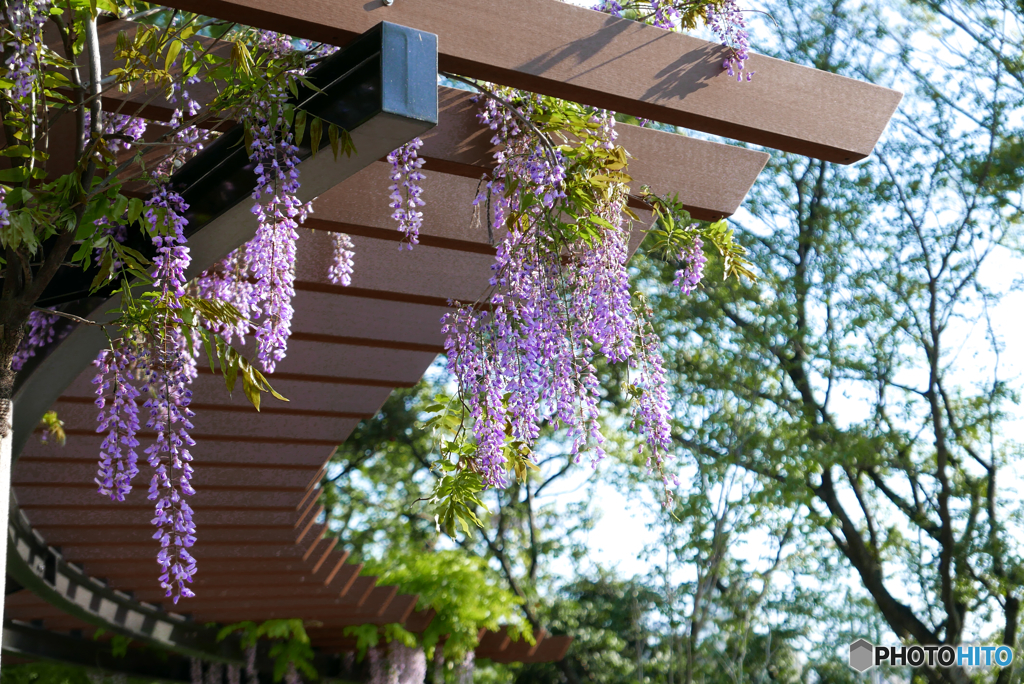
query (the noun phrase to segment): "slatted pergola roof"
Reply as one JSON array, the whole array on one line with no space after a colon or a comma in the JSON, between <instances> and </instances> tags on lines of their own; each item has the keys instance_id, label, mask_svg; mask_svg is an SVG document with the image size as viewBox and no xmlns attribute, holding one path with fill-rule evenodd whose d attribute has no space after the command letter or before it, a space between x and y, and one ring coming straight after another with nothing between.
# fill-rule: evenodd
<instances>
[{"instance_id":1,"label":"slatted pergola roof","mask_svg":"<svg viewBox=\"0 0 1024 684\"><path fill-rule=\"evenodd\" d=\"M4 633L4 653L62 659L31 648L32 634L52 635L51 647L73 662L76 645L62 636L98 626L186 655L238 661L238 645L213 643L205 624L283 618L314 620L322 625L309 630L324 674L343 671L335 655L353 647L341 632L349 625L401 623L414 632L424 629L433 615L416 609L416 599L363 575L319 520L318 487L328 459L362 419L373 416L394 388L414 386L442 349L440 322L450 300L475 301L486 290L494 253L485 227L474 221L472 204L480 179L492 168L491 132L476 121L476 106L467 92L437 87L433 118L414 94L435 93L436 71L428 53L412 51L401 75L410 89L404 111L382 105L351 131L359 154L335 162L328 152L302 164L303 185L316 210L298 244L295 314L288 353L271 380L290 403L267 403L257 415L240 393L226 395L222 380L203 367L194 385L195 520L199 531L195 596L176 607L189 616L175 615L156 582L150 503L139 487L120 505L96 495L93 480L101 437L96 434L91 362L105 340L93 328L78 327L23 374L16 398L7 591L5 618L13 622ZM386 20L404 37L436 35L436 66L458 73L842 163L868 156L900 99L894 91L756 55L748 63L758 77L740 85L721 72L720 46L549 0L396 0L392 6L372 1L173 0L170 6L342 46ZM632 155L629 174L658 193L676 193L695 217L712 220L734 214L767 160L764 152L620 124L619 141ZM388 209L388 165L377 160L417 135L424 140L426 206L420 244L411 252L397 250L400 237ZM210 266L254 232L243 195L189 238L196 272ZM533 647L499 634L484 634L476 656L503 661L545 661L563 658L571 637L544 637ZM330 231L352 234L357 258L352 286L342 288L327 281ZM69 441L63 449L42 445L30 436L44 411L54 408L65 422ZM110 302L85 300L69 304L98 317ZM157 103L140 112L153 120L168 120L170 109ZM124 23L113 21L102 28L109 42ZM171 664L162 671L166 679L188 679ZM642 225L652 217L638 205Z\"/></svg>"}]
</instances>

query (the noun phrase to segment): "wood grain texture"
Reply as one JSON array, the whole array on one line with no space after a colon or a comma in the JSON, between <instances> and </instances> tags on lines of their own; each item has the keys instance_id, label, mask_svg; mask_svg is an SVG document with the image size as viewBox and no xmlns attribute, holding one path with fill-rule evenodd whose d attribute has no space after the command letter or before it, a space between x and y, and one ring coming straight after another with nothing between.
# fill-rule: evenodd
<instances>
[{"instance_id":1,"label":"wood grain texture","mask_svg":"<svg viewBox=\"0 0 1024 684\"><path fill-rule=\"evenodd\" d=\"M340 46L384 20L438 35L439 69L732 138L840 163L852 163L869 155L903 96L896 91L752 53L747 67L758 74L752 82L738 83L720 68L726 53L720 45L551 0L397 0L389 7L379 0L298 0L284 3L273 0L169 0L169 6Z\"/></svg>"}]
</instances>

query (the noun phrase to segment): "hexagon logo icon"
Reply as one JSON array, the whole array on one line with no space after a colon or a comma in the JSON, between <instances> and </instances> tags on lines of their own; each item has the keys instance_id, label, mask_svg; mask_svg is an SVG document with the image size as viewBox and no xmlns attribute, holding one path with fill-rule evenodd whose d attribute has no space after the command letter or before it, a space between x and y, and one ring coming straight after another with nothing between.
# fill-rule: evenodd
<instances>
[{"instance_id":1,"label":"hexagon logo icon","mask_svg":"<svg viewBox=\"0 0 1024 684\"><path fill-rule=\"evenodd\" d=\"M858 672L863 672L874 666L874 646L869 642L863 639L859 639L849 645L849 663L850 667Z\"/></svg>"}]
</instances>

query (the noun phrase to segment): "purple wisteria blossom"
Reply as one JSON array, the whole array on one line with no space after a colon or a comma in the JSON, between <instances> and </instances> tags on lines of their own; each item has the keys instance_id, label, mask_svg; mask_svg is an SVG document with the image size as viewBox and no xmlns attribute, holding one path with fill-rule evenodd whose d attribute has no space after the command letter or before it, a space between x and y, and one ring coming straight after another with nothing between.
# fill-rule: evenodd
<instances>
[{"instance_id":1,"label":"purple wisteria blossom","mask_svg":"<svg viewBox=\"0 0 1024 684\"><path fill-rule=\"evenodd\" d=\"M427 668L426 657L422 648L406 646L398 641L392 641L385 649L373 649L369 650L370 674L370 684L421 684L425 681Z\"/></svg>"},{"instance_id":2,"label":"purple wisteria blossom","mask_svg":"<svg viewBox=\"0 0 1024 684\"><path fill-rule=\"evenodd\" d=\"M161 161L156 170L157 176L169 176L186 161L203 149L210 136L210 132L193 125L185 125L199 114L201 107L186 88L199 82L198 76L190 78L183 84L176 82L171 84L168 101L175 106L169 126L176 130L173 139L174 145L170 154Z\"/></svg>"},{"instance_id":3,"label":"purple wisteria blossom","mask_svg":"<svg viewBox=\"0 0 1024 684\"><path fill-rule=\"evenodd\" d=\"M408 143L390 153L386 159L392 164L389 206L393 209L392 218L397 221L399 231L405 235L405 239L400 243L400 249L406 246L410 249L419 242L419 231L422 225L422 212L417 209L425 204L421 197L422 189L419 183L426 178L421 169L425 161L417 155L423 143L418 137Z\"/></svg>"},{"instance_id":4,"label":"purple wisteria blossom","mask_svg":"<svg viewBox=\"0 0 1024 684\"><path fill-rule=\"evenodd\" d=\"M7 100L23 111L33 103L25 101L35 89L39 76L39 70L36 61L38 52L44 44L42 32L51 6L50 0L13 0L4 7L4 16L6 27L10 34L2 45L2 51L8 55L4 65L6 72L3 76L13 84L3 94Z\"/></svg>"},{"instance_id":5,"label":"purple wisteria blossom","mask_svg":"<svg viewBox=\"0 0 1024 684\"><path fill-rule=\"evenodd\" d=\"M354 269L354 247L350 235L343 233L331 233L330 237L332 245L332 260L328 272L328 278L332 283L349 287Z\"/></svg>"},{"instance_id":6,"label":"purple wisteria blossom","mask_svg":"<svg viewBox=\"0 0 1024 684\"><path fill-rule=\"evenodd\" d=\"M139 359L138 353L133 343L122 340L122 344L116 345L111 349L103 350L94 362L99 371L93 382L96 387L97 398L95 404L99 408L97 432L106 433L100 448L100 460L96 481L100 495L108 496L115 501L123 501L131 489L133 479L138 473L136 448L140 445L137 437L140 427L137 400L140 394L132 381ZM112 402L107 394L113 388Z\"/></svg>"},{"instance_id":7,"label":"purple wisteria blossom","mask_svg":"<svg viewBox=\"0 0 1024 684\"><path fill-rule=\"evenodd\" d=\"M59 320L57 316L34 310L30 312L27 321L27 329L19 346L12 359L12 369L19 372L26 362L36 354L38 350L52 343L56 338L55 323ZM69 331L65 330L64 335Z\"/></svg>"},{"instance_id":8,"label":"purple wisteria blossom","mask_svg":"<svg viewBox=\"0 0 1024 684\"><path fill-rule=\"evenodd\" d=\"M475 655L474 651L468 651L461 662L456 664L454 675L454 684L473 684L475 667Z\"/></svg>"},{"instance_id":9,"label":"purple wisteria blossom","mask_svg":"<svg viewBox=\"0 0 1024 684\"><path fill-rule=\"evenodd\" d=\"M738 82L745 78L751 82L754 72L744 70L746 61L749 57L749 36L743 15L736 0L724 0L722 8L717 11L712 4L706 7L706 23L724 44L730 49L731 53L723 62L723 66L730 76L736 76Z\"/></svg>"},{"instance_id":10,"label":"purple wisteria blossom","mask_svg":"<svg viewBox=\"0 0 1024 684\"><path fill-rule=\"evenodd\" d=\"M5 201L6 194L7 190L4 186L0 185L0 227L5 227L10 225L10 213Z\"/></svg>"},{"instance_id":11,"label":"purple wisteria blossom","mask_svg":"<svg viewBox=\"0 0 1024 684\"><path fill-rule=\"evenodd\" d=\"M272 373L280 360L284 358L290 333L293 308L297 228L312 210L311 205L302 203L296 196L299 188L298 149L292 142L291 132L279 139L268 123L273 103L285 101L285 92L280 91L260 102L254 113L255 132L250 158L256 162L257 185L253 193L254 204L252 210L258 221L257 235L247 245L245 250L247 266L256 283L253 295L256 302L252 312L261 317L255 335L258 347L257 357L265 370Z\"/></svg>"},{"instance_id":12,"label":"purple wisteria blossom","mask_svg":"<svg viewBox=\"0 0 1024 684\"><path fill-rule=\"evenodd\" d=\"M111 151L116 152L123 150L131 150L132 143L142 139L147 129L147 121L140 117L131 116L108 112L102 112L101 118L103 134L109 139L108 145ZM91 111L84 111L84 128L86 132L87 140L91 140L90 134L91 130Z\"/></svg>"},{"instance_id":13,"label":"purple wisteria blossom","mask_svg":"<svg viewBox=\"0 0 1024 684\"><path fill-rule=\"evenodd\" d=\"M234 324L218 321L203 321L203 325L208 329L219 334L229 343L237 339L240 344L245 344L245 338L250 333L249 322L255 318L258 304L256 293L256 285L249 277L249 266L245 255L246 245L233 252L197 277L190 286L195 288L195 293L201 298L214 301L220 301L233 305L243 319Z\"/></svg>"},{"instance_id":14,"label":"purple wisteria blossom","mask_svg":"<svg viewBox=\"0 0 1024 684\"><path fill-rule=\"evenodd\" d=\"M704 267L707 259L703 251L703 242L699 237L695 237L692 245L681 250L677 258L681 265L680 269L676 271L673 286L679 288L683 294L690 294L695 291L703 276Z\"/></svg>"},{"instance_id":15,"label":"purple wisteria blossom","mask_svg":"<svg viewBox=\"0 0 1024 684\"><path fill-rule=\"evenodd\" d=\"M705 23L731 52L723 62L723 67L730 76L735 76L739 82L745 79L751 82L754 72L744 71L744 65L749 56L749 36L744 18L736 0L722 0L722 6L718 9L712 4L704 5ZM624 17L627 9L634 9L643 21L657 27L667 30L680 30L683 14L672 0L628 0L624 3L617 0L600 0L593 9L618 17Z\"/></svg>"},{"instance_id":16,"label":"purple wisteria blossom","mask_svg":"<svg viewBox=\"0 0 1024 684\"><path fill-rule=\"evenodd\" d=\"M225 667L223 663L215 662L209 662L206 667L205 684L223 684L224 672Z\"/></svg>"},{"instance_id":17,"label":"purple wisteria blossom","mask_svg":"<svg viewBox=\"0 0 1024 684\"><path fill-rule=\"evenodd\" d=\"M111 140L110 147L112 151L128 151L132 147L131 143L142 139L147 129L147 123L144 118L104 112L103 116L105 133L113 135L123 136L123 138L116 138Z\"/></svg>"},{"instance_id":18,"label":"purple wisteria blossom","mask_svg":"<svg viewBox=\"0 0 1024 684\"><path fill-rule=\"evenodd\" d=\"M258 670L256 665L257 651L255 644L246 647L246 662L245 666L247 677L247 684L258 684L259 680L258 675Z\"/></svg>"},{"instance_id":19,"label":"purple wisteria blossom","mask_svg":"<svg viewBox=\"0 0 1024 684\"><path fill-rule=\"evenodd\" d=\"M185 293L185 271L191 260L185 242L183 213L188 208L177 194L162 189L148 200L144 216L152 224L157 223L153 207L160 206L166 210L167 232L154 237L157 253L153 260L156 267L156 281L165 310L147 339L147 360L141 392L149 397L143 405L149 409L148 427L156 432L155 442L146 449L149 464L154 470L149 489L149 499L156 502L153 524L158 528L154 536L162 546L157 558L163 570L159 580L167 595L175 604L181 598L195 595L186 585L191 582L197 565L188 550L195 542L195 528L192 518L193 512L185 497L195 494L190 482L193 471L188 447L196 444L187 432L193 427L190 418L195 414L189 409L192 393L189 386L196 375L195 362L175 310L180 308L179 300Z\"/></svg>"},{"instance_id":20,"label":"purple wisteria blossom","mask_svg":"<svg viewBox=\"0 0 1024 684\"><path fill-rule=\"evenodd\" d=\"M661 340L648 323L643 323L637 353L630 361L630 389L634 397L631 408L633 418L631 428L636 433L644 435L644 441L638 445L639 454L647 453L647 467L657 469L665 479L664 463L665 455L670 451L672 440L671 434L670 407L662 355L660 350Z\"/></svg>"},{"instance_id":21,"label":"purple wisteria blossom","mask_svg":"<svg viewBox=\"0 0 1024 684\"><path fill-rule=\"evenodd\" d=\"M463 306L442 319L448 365L471 417L476 444L475 468L489 487L506 487L509 482L505 451L509 439L532 446L544 421L554 421L566 428L576 460L587 450L595 462L604 455L599 406L602 396L594 363L598 352L611 362L627 361L633 369L636 423L659 466L669 444L667 396L657 346L643 334L632 303L627 270L629 231L624 219L626 187L617 186L595 211L603 222L594 225L601 235L596 239L565 244L557 234L548 231L548 214L564 197L562 182L566 171L563 159L521 128L519 120L488 98L479 118L494 131L496 167L489 185L495 232L506 232L498 244L489 307ZM590 120L597 130L592 145L612 149L615 138L614 120L610 112L599 112ZM505 193L506 183L514 179L520 184L518 193ZM524 193L531 193L540 201L522 205Z\"/></svg>"}]
</instances>

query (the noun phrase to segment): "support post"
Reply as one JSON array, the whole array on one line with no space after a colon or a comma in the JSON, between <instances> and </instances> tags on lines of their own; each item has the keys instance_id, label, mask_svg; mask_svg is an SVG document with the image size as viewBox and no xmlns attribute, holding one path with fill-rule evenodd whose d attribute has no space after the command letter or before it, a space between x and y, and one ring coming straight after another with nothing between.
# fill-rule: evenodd
<instances>
[{"instance_id":1,"label":"support post","mask_svg":"<svg viewBox=\"0 0 1024 684\"><path fill-rule=\"evenodd\" d=\"M0 440L0 530L9 531L8 522L10 500L12 455L13 432L12 425L12 417L14 409L14 404L12 400L6 413L8 423L0 433L4 435ZM0 545L0 567L6 569L7 547L6 538ZM5 591L0 597L0 624L2 624L4 613Z\"/></svg>"}]
</instances>

